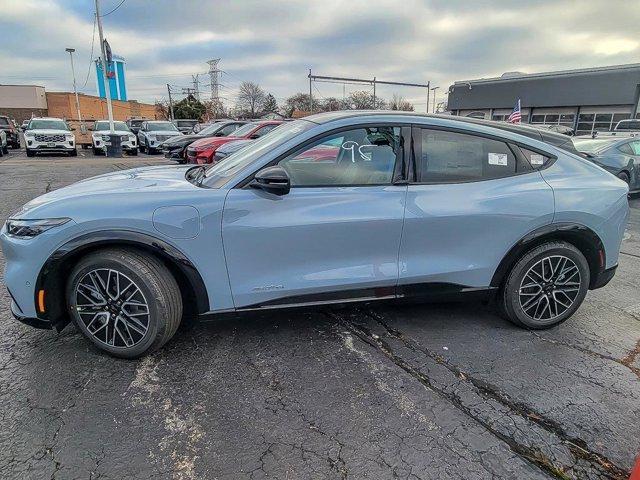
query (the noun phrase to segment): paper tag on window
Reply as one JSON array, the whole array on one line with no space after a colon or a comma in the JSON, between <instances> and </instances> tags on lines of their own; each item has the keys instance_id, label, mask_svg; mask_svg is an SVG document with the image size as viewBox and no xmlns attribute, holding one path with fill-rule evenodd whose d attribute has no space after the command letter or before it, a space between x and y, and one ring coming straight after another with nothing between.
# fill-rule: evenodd
<instances>
[{"instance_id":1,"label":"paper tag on window","mask_svg":"<svg viewBox=\"0 0 640 480\"><path fill-rule=\"evenodd\" d=\"M543 155L537 154L531 154L530 157L530 161L532 166L539 166L544 164L545 157Z\"/></svg>"},{"instance_id":2,"label":"paper tag on window","mask_svg":"<svg viewBox=\"0 0 640 480\"><path fill-rule=\"evenodd\" d=\"M506 166L508 165L508 159L507 154L499 153L488 153L488 161L489 165L493 165Z\"/></svg>"}]
</instances>

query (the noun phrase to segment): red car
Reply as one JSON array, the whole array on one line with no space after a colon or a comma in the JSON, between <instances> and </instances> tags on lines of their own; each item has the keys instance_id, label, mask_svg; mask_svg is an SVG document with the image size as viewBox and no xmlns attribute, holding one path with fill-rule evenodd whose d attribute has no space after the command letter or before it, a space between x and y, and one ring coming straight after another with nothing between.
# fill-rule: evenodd
<instances>
[{"instance_id":1,"label":"red car","mask_svg":"<svg viewBox=\"0 0 640 480\"><path fill-rule=\"evenodd\" d=\"M188 163L203 164L212 163L216 150L222 145L231 141L242 139L257 139L275 128L284 122L277 120L269 120L267 121L260 121L249 123L237 129L233 134L233 136L204 138L196 141L187 148L187 157Z\"/></svg>"}]
</instances>

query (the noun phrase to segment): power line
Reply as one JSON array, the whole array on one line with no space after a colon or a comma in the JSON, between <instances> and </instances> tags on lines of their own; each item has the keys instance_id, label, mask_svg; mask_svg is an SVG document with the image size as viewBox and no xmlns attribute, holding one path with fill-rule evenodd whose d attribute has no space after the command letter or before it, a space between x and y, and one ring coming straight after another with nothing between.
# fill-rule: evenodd
<instances>
[{"instance_id":1,"label":"power line","mask_svg":"<svg viewBox=\"0 0 640 480\"><path fill-rule=\"evenodd\" d=\"M82 89L86 87L91 70L91 67L93 63L93 56L95 39L96 23L97 17L94 12L93 18L94 17L93 29L91 46L91 50L89 64L87 73Z\"/></svg>"},{"instance_id":2,"label":"power line","mask_svg":"<svg viewBox=\"0 0 640 480\"><path fill-rule=\"evenodd\" d=\"M117 6L107 13L102 15L101 16L101 17L105 17L113 13L119 8L123 5L126 0L122 0Z\"/></svg>"}]
</instances>

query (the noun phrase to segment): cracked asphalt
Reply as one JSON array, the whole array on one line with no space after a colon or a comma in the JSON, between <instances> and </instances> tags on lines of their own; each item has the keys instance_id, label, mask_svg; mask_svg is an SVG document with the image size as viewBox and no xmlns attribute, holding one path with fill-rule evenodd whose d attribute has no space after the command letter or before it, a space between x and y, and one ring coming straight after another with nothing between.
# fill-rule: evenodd
<instances>
[{"instance_id":1,"label":"cracked asphalt","mask_svg":"<svg viewBox=\"0 0 640 480\"><path fill-rule=\"evenodd\" d=\"M71 326L59 334L32 329L13 320L6 291L0 291L0 477L27 479L209 478L213 479L324 478L479 479L493 478L542 479L627 479L640 447L640 198L631 198L632 212L617 275L607 287L589 293L581 309L568 321L552 330L533 332L513 327L482 304L376 305L326 310L306 310L223 318L209 323L187 322L164 349L139 361L116 360L97 351ZM141 156L115 160L90 156L29 159L14 151L0 160L0 217L2 221L22 204L44 192L107 171L165 162L161 157Z\"/></svg>"}]
</instances>

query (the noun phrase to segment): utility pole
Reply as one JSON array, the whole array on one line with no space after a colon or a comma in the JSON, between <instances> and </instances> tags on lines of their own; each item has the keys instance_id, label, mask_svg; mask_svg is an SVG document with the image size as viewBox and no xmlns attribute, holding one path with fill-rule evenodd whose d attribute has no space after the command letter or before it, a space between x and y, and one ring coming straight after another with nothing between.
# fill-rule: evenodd
<instances>
[{"instance_id":1,"label":"utility pole","mask_svg":"<svg viewBox=\"0 0 640 480\"><path fill-rule=\"evenodd\" d=\"M176 118L174 117L173 104L171 94L171 89L169 84L165 84L167 85L168 96L169 100L170 114L170 120L172 121Z\"/></svg>"},{"instance_id":2,"label":"utility pole","mask_svg":"<svg viewBox=\"0 0 640 480\"><path fill-rule=\"evenodd\" d=\"M376 77L374 77L373 80L373 108L375 111L376 107Z\"/></svg>"},{"instance_id":3,"label":"utility pole","mask_svg":"<svg viewBox=\"0 0 640 480\"><path fill-rule=\"evenodd\" d=\"M437 87L437 86L430 89L433 93L433 113L436 113L436 90L440 88L440 87Z\"/></svg>"},{"instance_id":4,"label":"utility pole","mask_svg":"<svg viewBox=\"0 0 640 480\"><path fill-rule=\"evenodd\" d=\"M309 100L310 106L309 104L310 113L313 113L313 107L312 88L312 72L310 68L309 70Z\"/></svg>"},{"instance_id":5,"label":"utility pole","mask_svg":"<svg viewBox=\"0 0 640 480\"><path fill-rule=\"evenodd\" d=\"M430 81L429 81L426 86L427 95L426 98L426 112L428 115L429 111L429 107L430 91Z\"/></svg>"},{"instance_id":6,"label":"utility pole","mask_svg":"<svg viewBox=\"0 0 640 480\"><path fill-rule=\"evenodd\" d=\"M101 47L101 58L103 77L105 85L106 100L110 130L111 135L115 134L111 96L111 92L109 80L107 73L108 65L101 19L99 7L99 0L95 0L95 11L99 34L99 38Z\"/></svg>"},{"instance_id":7,"label":"utility pole","mask_svg":"<svg viewBox=\"0 0 640 480\"><path fill-rule=\"evenodd\" d=\"M76 84L75 70L74 67L73 54L76 50L73 48L67 48L64 50L70 54L71 67L72 71L73 83L73 87L75 96L77 112L78 119L80 123L80 129L82 133L85 133L86 131L84 123L83 123L81 114L78 94Z\"/></svg>"}]
</instances>

